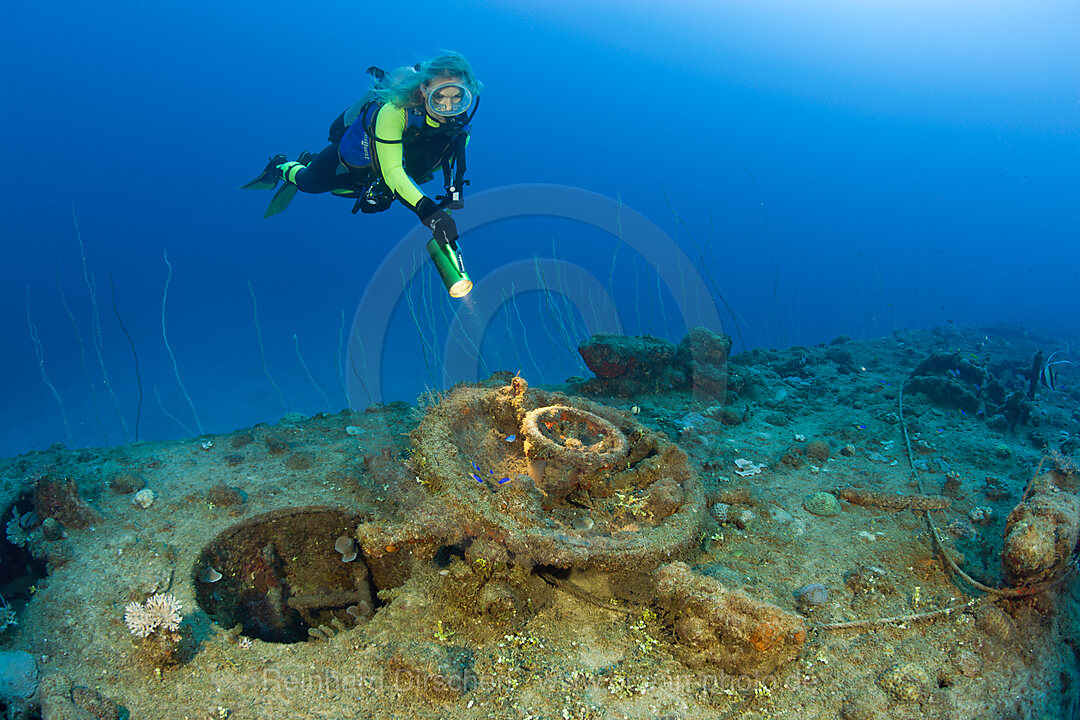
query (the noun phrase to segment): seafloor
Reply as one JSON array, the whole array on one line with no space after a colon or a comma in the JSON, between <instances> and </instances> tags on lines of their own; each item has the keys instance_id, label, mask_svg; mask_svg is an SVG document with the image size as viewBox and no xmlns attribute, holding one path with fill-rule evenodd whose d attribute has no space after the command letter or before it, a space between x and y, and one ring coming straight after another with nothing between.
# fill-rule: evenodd
<instances>
[{"instance_id":1,"label":"seafloor","mask_svg":"<svg viewBox=\"0 0 1080 720\"><path fill-rule=\"evenodd\" d=\"M225 435L74 451L59 446L0 462L9 521L0 577L10 621L1 636L0 700L10 717L79 718L844 718L1074 718L1078 689L1074 463L1080 429L1080 368L1061 365L1056 389L1039 386L1030 400L1032 357L1065 344L1002 326L900 333L882 339L741 353L728 359L726 403L683 388L616 398L594 394L604 384L575 382L539 391L503 376L410 406L397 403L364 411L291 418ZM1002 565L1007 522L1015 506L1032 500L1038 485L1064 510L1047 541ZM166 593L181 603L182 622L137 637L126 607ZM555 472L575 432L599 459L580 472ZM533 436L513 427L525 411L541 404L563 409L534 416ZM566 442L535 467L538 432ZM992 592L981 591L946 566L946 556ZM611 427L617 427L627 447L606 446Z\"/></svg>"}]
</instances>

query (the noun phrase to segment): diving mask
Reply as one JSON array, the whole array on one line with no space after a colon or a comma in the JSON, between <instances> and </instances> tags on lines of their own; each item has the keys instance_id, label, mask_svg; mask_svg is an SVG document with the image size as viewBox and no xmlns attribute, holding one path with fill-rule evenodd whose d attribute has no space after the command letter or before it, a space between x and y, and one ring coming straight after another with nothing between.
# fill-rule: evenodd
<instances>
[{"instance_id":1,"label":"diving mask","mask_svg":"<svg viewBox=\"0 0 1080 720\"><path fill-rule=\"evenodd\" d=\"M451 82L437 85L426 92L426 105L429 112L435 115L447 117L459 115L465 112L471 107L473 100L473 95L467 87L459 83Z\"/></svg>"}]
</instances>

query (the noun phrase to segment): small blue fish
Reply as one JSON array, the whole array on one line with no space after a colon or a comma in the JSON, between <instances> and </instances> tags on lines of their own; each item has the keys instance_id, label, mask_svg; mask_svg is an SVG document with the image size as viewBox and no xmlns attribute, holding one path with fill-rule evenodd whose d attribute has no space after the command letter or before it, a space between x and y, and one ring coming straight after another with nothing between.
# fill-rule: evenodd
<instances>
[{"instance_id":1,"label":"small blue fish","mask_svg":"<svg viewBox=\"0 0 1080 720\"><path fill-rule=\"evenodd\" d=\"M514 442L516 439L516 435L510 435L505 438L506 443L507 442Z\"/></svg>"},{"instance_id":2,"label":"small blue fish","mask_svg":"<svg viewBox=\"0 0 1080 720\"><path fill-rule=\"evenodd\" d=\"M512 479L509 477L502 477L498 482L499 486L505 483L510 481Z\"/></svg>"},{"instance_id":3,"label":"small blue fish","mask_svg":"<svg viewBox=\"0 0 1080 720\"><path fill-rule=\"evenodd\" d=\"M470 473L470 477L476 480L479 484L484 484L487 476L484 475L484 470L474 461L470 461L472 466L477 472ZM496 472L492 469L487 470L488 475L497 477ZM501 484L510 480L510 478L504 478L498 481Z\"/></svg>"}]
</instances>

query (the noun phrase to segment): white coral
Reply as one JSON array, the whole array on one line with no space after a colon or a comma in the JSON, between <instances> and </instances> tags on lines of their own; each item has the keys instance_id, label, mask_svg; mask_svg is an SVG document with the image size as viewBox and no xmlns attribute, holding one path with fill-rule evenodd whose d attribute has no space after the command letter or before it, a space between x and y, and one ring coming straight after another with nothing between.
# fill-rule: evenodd
<instances>
[{"instance_id":1,"label":"white coral","mask_svg":"<svg viewBox=\"0 0 1080 720\"><path fill-rule=\"evenodd\" d=\"M124 619L131 633L138 637L147 637L159 628L170 631L177 631L182 619L181 611L182 605L173 595L160 593L152 596L143 604L132 602L125 607Z\"/></svg>"},{"instance_id":2,"label":"white coral","mask_svg":"<svg viewBox=\"0 0 1080 720\"><path fill-rule=\"evenodd\" d=\"M171 631L177 630L182 619L181 611L182 605L172 594L159 594L150 597L146 602L145 608L157 621L159 627Z\"/></svg>"},{"instance_id":3,"label":"white coral","mask_svg":"<svg viewBox=\"0 0 1080 720\"><path fill-rule=\"evenodd\" d=\"M125 607L124 618L132 634L138 637L146 637L153 633L157 626L157 622L142 604L135 602L131 602Z\"/></svg>"}]
</instances>

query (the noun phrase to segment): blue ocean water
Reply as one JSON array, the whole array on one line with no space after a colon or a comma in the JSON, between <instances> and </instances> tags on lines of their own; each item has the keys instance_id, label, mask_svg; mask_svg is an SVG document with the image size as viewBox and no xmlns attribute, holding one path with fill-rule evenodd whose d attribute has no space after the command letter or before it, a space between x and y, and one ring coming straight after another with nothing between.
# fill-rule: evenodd
<instances>
[{"instance_id":1,"label":"blue ocean water","mask_svg":"<svg viewBox=\"0 0 1080 720\"><path fill-rule=\"evenodd\" d=\"M5 56L0 123L7 165L0 177L4 262L0 264L0 456L63 443L72 447L133 441L156 439L225 431L279 418L284 411L311 413L398 399L505 368L549 384L584 372L575 344L597 329L680 339L688 324L704 322L737 338L735 349L824 342L842 333L856 338L945 324L1012 322L1075 334L1080 320L1074 291L1080 274L1080 46L1075 41L1080 9L1071 2L575 3L412 3L375 8L367 3L118 3L21 3L5 9L0 31ZM321 149L330 120L366 90L365 67L410 65L444 49L465 53L486 85L469 152L470 195L458 218L463 253L476 286L468 302L448 300L432 273L416 218L401 206L377 216L352 216L349 200L300 195L282 216L261 218L270 193L238 190L274 153ZM132 343L144 394L140 407Z\"/></svg>"}]
</instances>

